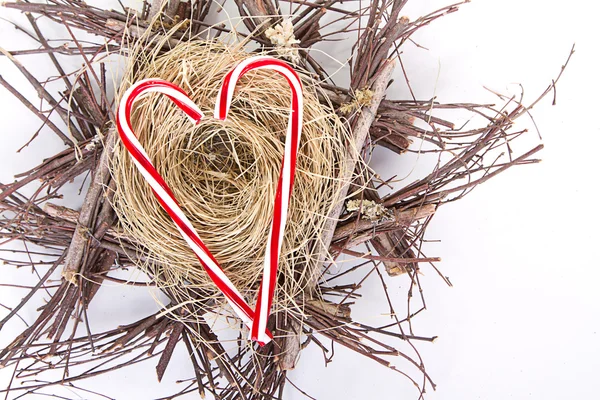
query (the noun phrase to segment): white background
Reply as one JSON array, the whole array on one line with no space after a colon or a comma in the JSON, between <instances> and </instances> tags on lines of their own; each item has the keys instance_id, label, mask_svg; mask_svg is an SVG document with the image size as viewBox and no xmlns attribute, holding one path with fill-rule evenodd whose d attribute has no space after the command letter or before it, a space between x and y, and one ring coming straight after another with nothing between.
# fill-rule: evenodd
<instances>
[{"instance_id":1,"label":"white background","mask_svg":"<svg viewBox=\"0 0 600 400\"><path fill-rule=\"evenodd\" d=\"M490 0L465 4L459 12L445 17L422 30L414 39L429 51L406 45L404 60L418 98L428 99L435 95L443 102L494 102L498 100L482 86L506 93L518 92L517 82L525 85L526 101L535 99L557 74L574 42L577 50L558 87L556 107L546 98L533 112L543 137L542 163L510 170L471 193L466 199L440 208L428 232L428 238L442 241L427 245L428 256L442 256L441 270L450 277L455 287L449 289L433 271L425 269L423 278L429 309L415 321L417 333L440 336L436 343L418 345L438 389L427 394L429 399L535 399L600 398L595 382L600 369L600 311L597 190L600 141L598 112L600 89L597 60L599 7L593 2ZM289 378L317 399L416 399L414 389L397 374L337 347L334 362L324 369L322 354L313 346L303 353L297 368ZM0 180L4 182L63 147L60 141L50 132L45 130L34 144L19 154L14 153L39 126L39 121L4 90L0 89L2 132L0 150ZM118 399L149 399L172 393L177 379L193 376L183 351L179 351L160 385L154 381L154 362L87 381L84 385ZM130 321L157 309L150 295L141 288L103 287L90 311L101 326ZM7 24L0 21L0 45L9 49L27 48L33 44ZM0 73L35 102L35 94L6 60L0 58ZM441 1L411 1L404 13L412 19L448 3ZM412 161L385 161L381 152L375 165L389 165L382 175L404 175L413 168ZM38 56L22 59L39 78L47 75L51 67L48 58ZM374 299L355 308L355 315L371 322L388 320L373 308ZM401 305L407 279L402 277L387 281ZM18 321L6 327L0 336L1 346L24 327ZM0 298L15 305L23 292L1 289ZM2 267L2 278L27 280L28 270L16 275ZM20 15L0 8L0 16L27 25ZM408 98L403 85L393 87L390 97ZM289 386L284 397L291 400L304 398ZM515 151L520 154L538 142L525 140ZM11 371L0 371L0 388L7 384ZM366 283L365 297L377 290L375 281ZM69 205L80 202L74 190L67 194ZM28 321L35 319L35 310L25 310L21 315ZM343 48L330 49L334 56Z\"/></svg>"}]
</instances>

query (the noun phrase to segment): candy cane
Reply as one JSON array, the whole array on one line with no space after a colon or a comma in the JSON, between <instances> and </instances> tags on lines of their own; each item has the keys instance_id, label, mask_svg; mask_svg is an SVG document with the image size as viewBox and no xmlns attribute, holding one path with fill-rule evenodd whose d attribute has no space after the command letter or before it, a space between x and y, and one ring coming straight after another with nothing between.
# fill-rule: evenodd
<instances>
[{"instance_id":1,"label":"candy cane","mask_svg":"<svg viewBox=\"0 0 600 400\"><path fill-rule=\"evenodd\" d=\"M201 240L191 223L182 211L169 187L159 174L133 131L131 124L131 113L133 104L145 93L158 92L166 95L180 108L185 112L192 121L198 124L204 115L181 88L167 81L156 79L147 79L138 82L125 92L119 106L116 122L119 134L134 163L151 187L154 194L161 205L167 212L188 244L193 250L209 276L226 297L232 308L247 326L251 328L255 313L245 301L240 293L224 273L217 261ZM262 345L272 339L272 335L268 331L260 344Z\"/></svg>"},{"instance_id":2,"label":"candy cane","mask_svg":"<svg viewBox=\"0 0 600 400\"><path fill-rule=\"evenodd\" d=\"M292 89L291 110L289 117L282 164L275 199L273 219L268 239L263 271L263 277L257 300L255 311L255 318L252 323L251 338L260 342L266 341L268 337L266 326L272 304L277 275L278 260L283 240L283 236L286 223L289 200L291 196L294 180L297 154L302 127L303 107L302 84L297 74L287 63L270 57L258 56L249 58L242 62L226 75L218 95L214 113L216 119L226 119L231 103L236 83L246 73L255 69L270 69L284 76Z\"/></svg>"}]
</instances>

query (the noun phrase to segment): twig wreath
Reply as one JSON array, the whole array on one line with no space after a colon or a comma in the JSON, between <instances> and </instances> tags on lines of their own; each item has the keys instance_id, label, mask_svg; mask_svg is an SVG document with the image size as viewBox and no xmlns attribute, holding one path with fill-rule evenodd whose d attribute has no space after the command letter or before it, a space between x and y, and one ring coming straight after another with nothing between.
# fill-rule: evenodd
<instances>
[{"instance_id":1,"label":"twig wreath","mask_svg":"<svg viewBox=\"0 0 600 400\"><path fill-rule=\"evenodd\" d=\"M226 5L216 1L144 1L142 9L107 10L74 0L48 0L44 2L6 2L3 6L24 12L31 27L17 27L40 43L34 50L0 51L24 76L44 101L38 108L1 76L0 83L64 143L65 149L0 188L0 233L6 265L29 266L39 277L37 285L24 288L24 296L5 306L0 328L17 320L37 296L47 298L34 320L0 352L0 366L15 369L10 385L0 392L18 398L63 385L76 392L106 398L111 395L86 391L83 380L155 358L158 381L162 379L177 345L184 346L191 361L193 378L183 377L184 387L168 399L191 393L222 399L282 399L289 372L306 346L320 347L328 363L333 346L343 346L395 372L416 385L415 399L435 388L417 348L436 339L415 334L412 322L424 308L421 271L428 268L450 285L437 266L440 259L423 254L424 233L436 210L513 166L535 163L541 144L518 156L511 153L509 145L527 132L513 124L553 89L563 70L536 102L528 106L508 97L500 107L467 103L448 104L414 98L392 100L385 98L394 68L402 62L400 50L417 30L458 9L457 3L412 21L401 14L406 1L375 2L234 0L239 15L223 24L210 23ZM157 287L168 300L157 313L108 330L91 330L89 307L104 282ZM410 152L438 154L438 162L425 177L396 188L368 164L374 146L383 146L401 157ZM368 276L378 276L390 313L390 323L374 327L352 317L351 306L362 294L361 285ZM336 39L347 40L351 31L358 39L351 50L349 87L339 87L314 52L319 44ZM51 94L44 80L36 79L19 59L34 53L49 56L65 89ZM83 174L91 182L79 211L55 204L64 186ZM400 278L409 285L404 318L389 294L385 281ZM56 48L37 23L43 19L62 25L72 40ZM484 118L481 126L459 128L437 114L441 110ZM124 281L113 274L121 268L134 268L147 274L149 282ZM125 75L110 82L110 57L126 60ZM233 350L225 346L215 320L237 336ZM60 56L71 56L83 61L82 68L67 73ZM76 29L98 36L98 43L78 39ZM343 257L358 258L359 263L337 265ZM22 188L35 183L33 194L25 196ZM402 368L393 365L390 358L402 359ZM291 13L284 15L282 4L289 3ZM384 196L379 188L394 187Z\"/></svg>"}]
</instances>

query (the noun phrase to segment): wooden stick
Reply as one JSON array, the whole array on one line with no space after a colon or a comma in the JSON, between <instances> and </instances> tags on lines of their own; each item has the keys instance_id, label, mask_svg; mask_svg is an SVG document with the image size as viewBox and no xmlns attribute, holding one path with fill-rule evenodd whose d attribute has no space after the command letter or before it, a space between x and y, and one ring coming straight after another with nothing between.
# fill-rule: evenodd
<instances>
[{"instance_id":1,"label":"wooden stick","mask_svg":"<svg viewBox=\"0 0 600 400\"><path fill-rule=\"evenodd\" d=\"M179 6L180 0L153 0L151 4L147 20L151 20L158 14L162 11L166 15L171 18L173 18L177 12Z\"/></svg>"},{"instance_id":2,"label":"wooden stick","mask_svg":"<svg viewBox=\"0 0 600 400\"><path fill-rule=\"evenodd\" d=\"M244 19L243 21L251 33L263 25L264 29L260 32L256 32L256 36L261 36L266 29L270 26L269 22L272 18L276 18L279 14L274 4L269 0L235 0L236 3L241 16L247 15L253 17Z\"/></svg>"},{"instance_id":3,"label":"wooden stick","mask_svg":"<svg viewBox=\"0 0 600 400\"><path fill-rule=\"evenodd\" d=\"M322 267L329 253L329 249L348 191L358 158L358 153L363 146L372 123L375 119L377 110L384 95L394 67L394 62L388 60L384 65L372 87L374 93L372 102L368 107L364 107L355 120L354 141L350 146L346 159L341 162L341 169L339 177L345 183L340 192L339 196L336 200L336 205L329 214L329 218L324 227L317 254L320 254L317 272ZM283 343L282 353L284 354L279 364L281 369L292 369L295 365L301 346L295 344L300 342L300 330L295 331L299 333L294 337L287 338ZM316 290L319 274L314 274L307 286L311 290ZM314 295L310 292L309 296Z\"/></svg>"},{"instance_id":4,"label":"wooden stick","mask_svg":"<svg viewBox=\"0 0 600 400\"><path fill-rule=\"evenodd\" d=\"M372 103L367 107L363 107L355 121L353 132L354 140L353 147L341 164L341 170L339 178L344 184L335 203L336 205L329 214L328 219L324 227L320 240L320 248L318 253L321 254L319 261L320 267L324 264L327 258L329 248L332 241L339 218L345 203L344 200L346 198L358 159L358 153L362 148L368 135L371 125L375 119L377 110L384 96L394 68L394 62L388 59L383 65L381 70L371 89L373 93ZM316 287L316 281L311 284L307 287ZM318 273L317 276L313 279L318 279Z\"/></svg>"},{"instance_id":5,"label":"wooden stick","mask_svg":"<svg viewBox=\"0 0 600 400\"><path fill-rule=\"evenodd\" d=\"M124 22L114 19L108 18L105 25L108 28L113 29L117 31L127 32L130 36L136 39L143 37L147 32L146 28L140 27L141 26L129 25ZM164 36L156 34L154 34L150 40L150 43L155 44L165 41ZM177 39L169 38L165 40L171 48L175 47L179 42Z\"/></svg>"},{"instance_id":6,"label":"wooden stick","mask_svg":"<svg viewBox=\"0 0 600 400\"><path fill-rule=\"evenodd\" d=\"M393 218L380 224L376 224L372 221L364 219L361 219L356 222L346 224L339 227L335 230L332 237L332 241L335 242L345 239L354 235L368 230L381 229L389 229L393 227L404 227L408 226L415 221L428 217L434 214L436 209L436 206L432 204L428 204L421 207L417 207L406 210L393 209Z\"/></svg>"},{"instance_id":7,"label":"wooden stick","mask_svg":"<svg viewBox=\"0 0 600 400\"><path fill-rule=\"evenodd\" d=\"M278 335L282 335L284 336L281 342L281 353L276 356L276 361L279 367L279 369L285 371L294 369L298 360L298 356L301 350L301 339L302 327L301 323L292 317L288 317L289 321L283 328L277 331Z\"/></svg>"},{"instance_id":8,"label":"wooden stick","mask_svg":"<svg viewBox=\"0 0 600 400\"><path fill-rule=\"evenodd\" d=\"M176 345L184 329L184 324L180 322L176 322L170 334L169 339L156 367L157 376L159 383L163 377L172 355Z\"/></svg>"},{"instance_id":9,"label":"wooden stick","mask_svg":"<svg viewBox=\"0 0 600 400\"><path fill-rule=\"evenodd\" d=\"M79 271L86 252L88 248L90 234L89 233L94 227L97 214L99 210L99 204L104 192L104 186L107 184L110 177L109 166L109 158L112 154L116 139L116 130L110 128L105 140L105 146L88 191L85 197L83 205L79 214L78 222L67 255L62 275L66 280L77 285L76 275Z\"/></svg>"}]
</instances>

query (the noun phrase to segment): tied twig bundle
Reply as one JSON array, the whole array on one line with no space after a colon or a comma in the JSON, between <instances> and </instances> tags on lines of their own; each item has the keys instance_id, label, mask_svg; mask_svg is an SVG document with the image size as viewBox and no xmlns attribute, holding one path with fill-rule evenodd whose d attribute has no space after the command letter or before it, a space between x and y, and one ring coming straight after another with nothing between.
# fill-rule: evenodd
<instances>
[{"instance_id":1,"label":"tied twig bundle","mask_svg":"<svg viewBox=\"0 0 600 400\"><path fill-rule=\"evenodd\" d=\"M170 399L194 392L224 400L283 398L288 375L305 346L319 347L327 365L340 345L399 374L415 386L419 400L435 385L427 371L417 342L432 342L436 337L418 335L414 322L426 307L422 270L432 270L450 284L422 247L427 226L439 206L456 200L508 168L535 163L541 144L522 154L513 154L511 143L528 132L515 126L515 119L528 114L531 107L514 98L500 97L504 104L438 103L435 99L417 100L402 64L402 49L416 31L459 8L455 3L413 20L402 16L406 1L357 3L354 10L346 10L339 0L325 2L235 1L241 20L217 25L204 19L222 4L212 1L154 1L138 10L106 10L73 0L49 0L42 2L8 2L5 7L25 12L40 47L1 52L26 78L50 108L37 107L1 76L0 83L69 147L7 184L0 183L0 238L11 255L0 258L7 264L30 267L39 277L34 286L19 285L26 293L0 306L7 311L0 321L0 329L16 321L40 293L49 297L32 322L0 350L0 367L14 368L13 378L2 394L25 396L64 386L89 398L90 390L80 386L86 379L156 358L156 374L161 381L178 344L184 345L194 370ZM306 79L305 127L319 132L304 132L298 174L293 207L286 243L276 308L268 326L276 338L261 348L249 346L239 331L237 341L223 343L204 313L221 309L218 298L178 233L164 231L170 224L144 183L123 189L138 173L114 162L113 157L129 163L121 148L112 152L115 98L108 88L107 55L118 51L132 62L122 85L150 76L168 79L188 90L201 107L211 110L220 78L244 54L241 48L293 57L299 69L319 80ZM257 74L240 87L228 124L208 119L195 129L166 102L150 96L138 107L135 121L162 174L172 185L189 217L193 217L205 240L212 234L212 246L231 277L252 296L260 276L254 268L264 250L265 219L272 202L265 198L278 171L288 106L288 88ZM136 286L159 285L168 303L155 313L121 325L98 330L88 306L103 296L100 287L107 281ZM397 183L393 176L384 178L363 163L375 146L385 147L403 158L406 153L430 154L437 159L427 176L408 184ZM351 37L358 34L349 63L349 88L334 83L332 71L314 57L313 45ZM368 278L379 283L388 321L373 323L351 314L351 306L365 294L363 284ZM19 60L33 54L48 54L67 91L52 94L44 86L55 77L39 82ZM60 198L62 186L82 174L90 174L94 183L78 212L49 202ZM68 45L53 47L37 25L38 17L61 24L72 38ZM402 71L412 100L386 98L394 64ZM112 273L119 269L142 265L152 282L123 280ZM399 306L388 288L388 277L397 275L406 289L406 301ZM440 118L440 113L466 113L483 122L457 128L451 120ZM55 55L75 56L85 67L73 73L66 73ZM73 32L77 29L100 36L98 43L80 41ZM335 264L344 255L362 260L357 265ZM65 121L66 133L48 118L53 112ZM42 183L27 197L22 188L37 181ZM231 48L227 33L246 41ZM564 67L542 96L552 93ZM348 134L331 109L347 120ZM278 29L286 34L283 41L271 40ZM113 204L123 225L115 226ZM247 243L239 242L240 235L252 234ZM384 185L392 191L384 196L378 189ZM113 175L108 174L108 160L113 160ZM291 19L281 14L289 4ZM219 40L225 47L206 40Z\"/></svg>"},{"instance_id":2,"label":"tied twig bundle","mask_svg":"<svg viewBox=\"0 0 600 400\"><path fill-rule=\"evenodd\" d=\"M242 81L233 100L230 116L225 123L210 116L223 77L230 68L249 56L243 49L243 44L226 46L215 42L196 41L181 43L171 50L159 56L146 48L131 55L129 72L121 85L125 89L133 82L148 78L160 78L174 83L185 89L192 100L204 110L206 116L198 126L193 126L177 108L159 96L147 97L137 105L132 120L133 128L160 174L172 189L184 212L233 283L248 299L254 299L262 278L263 261L273 211L276 183L282 159L290 95L286 80L268 71L256 71ZM314 291L322 256L321 235L332 209L344 201L339 196L344 182L338 178L341 162L347 154L348 131L341 119L333 112L333 108L319 102L317 92L319 88L306 73L304 79L304 123L298 156L297 171L280 260L274 312L292 308L302 308L295 301L305 293ZM134 263L142 268L153 262L152 273L161 288L169 288L178 298L178 303L190 303L189 290L203 294L193 302L222 305L224 297L200 265L196 257L157 200L123 147L118 145L111 162L116 188L113 206L127 235L143 246L139 249L144 257L135 257Z\"/></svg>"}]
</instances>

